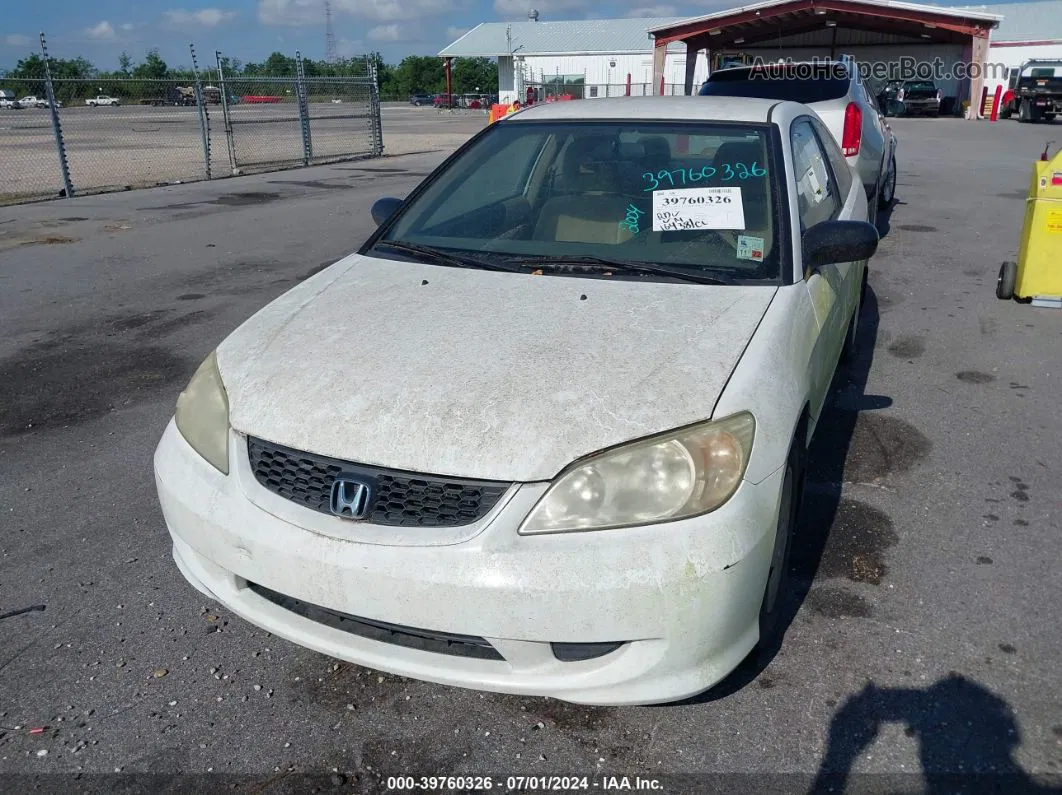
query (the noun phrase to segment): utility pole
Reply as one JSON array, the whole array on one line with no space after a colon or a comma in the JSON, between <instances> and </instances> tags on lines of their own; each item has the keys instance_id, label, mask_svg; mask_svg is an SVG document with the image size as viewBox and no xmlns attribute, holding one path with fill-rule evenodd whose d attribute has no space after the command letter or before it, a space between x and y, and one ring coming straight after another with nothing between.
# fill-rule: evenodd
<instances>
[{"instance_id":1,"label":"utility pole","mask_svg":"<svg viewBox=\"0 0 1062 795\"><path fill-rule=\"evenodd\" d=\"M332 22L332 17L331 4L330 0L326 0L325 5L326 26L325 59L328 64L335 64L337 61L336 42Z\"/></svg>"}]
</instances>

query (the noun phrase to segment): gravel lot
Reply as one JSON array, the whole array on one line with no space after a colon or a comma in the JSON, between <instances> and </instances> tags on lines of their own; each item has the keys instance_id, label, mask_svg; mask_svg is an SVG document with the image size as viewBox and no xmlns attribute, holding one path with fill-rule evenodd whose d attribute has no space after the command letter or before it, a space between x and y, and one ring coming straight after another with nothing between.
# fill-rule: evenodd
<instances>
[{"instance_id":1,"label":"gravel lot","mask_svg":"<svg viewBox=\"0 0 1062 795\"><path fill-rule=\"evenodd\" d=\"M669 775L662 792L807 792L819 773L848 791L922 791L924 774L963 776L934 781L932 792L999 792L1062 791L1061 577L1058 572L1062 312L994 299L998 264L1016 254L1029 170L1052 132L1043 126L936 119L894 121L901 139L898 203L887 218L862 319L862 354L840 377L813 450L813 481L798 545L788 630L781 650L746 664L731 681L691 703L655 708L586 708L553 701L484 694L411 681L340 663L268 636L208 602L184 582L173 563L154 491L151 456L181 387L215 344L263 304L355 248L370 231L369 206L378 196L408 192L477 123L411 109L390 111L409 131L389 134L389 144L438 152L9 208L0 220L0 776L11 792L114 786L120 779L31 778L53 772L156 774L144 790L274 792L305 787L308 774L326 791L383 792L391 774L489 774ZM207 780L173 775L209 772L246 777Z\"/></svg>"},{"instance_id":2,"label":"gravel lot","mask_svg":"<svg viewBox=\"0 0 1062 795\"><path fill-rule=\"evenodd\" d=\"M134 105L114 107L72 107L61 112L71 178L75 193L149 186L206 179L202 137L197 107L155 107ZM63 187L50 113L42 108L0 112L0 159L6 165L0 181L0 204L57 196ZM285 163L301 165L303 146L297 106L290 104L236 105L230 111L237 164L247 173ZM451 149L486 124L486 116L469 112L445 112L399 104L383 106L385 155ZM365 104L316 104L310 104L311 138L314 157L321 160L372 153L370 118ZM208 106L211 132L211 170L214 178L229 176L231 171L221 108Z\"/></svg>"}]
</instances>

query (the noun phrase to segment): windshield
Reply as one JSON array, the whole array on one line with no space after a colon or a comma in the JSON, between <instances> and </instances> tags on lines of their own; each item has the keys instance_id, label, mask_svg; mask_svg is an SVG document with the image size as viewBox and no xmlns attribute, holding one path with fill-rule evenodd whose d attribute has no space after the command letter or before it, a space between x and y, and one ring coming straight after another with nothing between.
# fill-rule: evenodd
<instances>
[{"instance_id":1,"label":"windshield","mask_svg":"<svg viewBox=\"0 0 1062 795\"><path fill-rule=\"evenodd\" d=\"M771 126L752 124L618 121L548 123L524 121L497 124L449 165L411 202L376 244L383 256L395 256L389 242L429 248L489 264L539 265L546 272L554 262L591 259L655 265L731 281L774 279L780 275L779 224L775 181L783 169L775 162Z\"/></svg>"},{"instance_id":2,"label":"windshield","mask_svg":"<svg viewBox=\"0 0 1062 795\"><path fill-rule=\"evenodd\" d=\"M905 84L905 88L908 90L926 90L935 91L936 87L934 83L930 81L910 81Z\"/></svg>"},{"instance_id":3,"label":"windshield","mask_svg":"<svg viewBox=\"0 0 1062 795\"><path fill-rule=\"evenodd\" d=\"M713 72L702 86L699 95L704 96L734 96L794 101L805 104L840 99L847 94L850 81L842 64L806 64L787 64L725 70Z\"/></svg>"}]
</instances>

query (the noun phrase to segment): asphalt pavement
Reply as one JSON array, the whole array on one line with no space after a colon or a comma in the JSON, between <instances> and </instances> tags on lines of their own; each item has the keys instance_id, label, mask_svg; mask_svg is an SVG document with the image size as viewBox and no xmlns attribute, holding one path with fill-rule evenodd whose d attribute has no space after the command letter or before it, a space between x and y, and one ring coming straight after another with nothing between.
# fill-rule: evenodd
<instances>
[{"instance_id":1,"label":"asphalt pavement","mask_svg":"<svg viewBox=\"0 0 1062 795\"><path fill-rule=\"evenodd\" d=\"M1062 791L1061 580L1058 563L1062 418L1062 312L997 300L993 292L998 265L1016 254L1032 163L1058 127L926 119L894 121L901 139L897 205L878 221L884 233L861 320L862 352L838 380L812 451L812 481L797 544L787 630L782 648L747 662L727 683L685 704L647 708L597 708L456 689L398 678L326 658L259 631L193 591L176 570L154 490L151 456L179 392L203 357L256 309L357 247L372 228L368 207L381 195L404 195L446 155L438 152L7 208L0 220L0 789L27 791L33 776L56 773L155 773L154 792L182 782L175 773L233 774L234 792L278 792L316 773L325 791L385 792L389 775L666 775L663 792L757 791L804 792L826 783L851 791L920 791L924 774L958 774L933 792L998 784L1002 792ZM44 777L35 784L73 790L73 777ZM201 792L222 786L218 779L195 779Z\"/></svg>"}]
</instances>

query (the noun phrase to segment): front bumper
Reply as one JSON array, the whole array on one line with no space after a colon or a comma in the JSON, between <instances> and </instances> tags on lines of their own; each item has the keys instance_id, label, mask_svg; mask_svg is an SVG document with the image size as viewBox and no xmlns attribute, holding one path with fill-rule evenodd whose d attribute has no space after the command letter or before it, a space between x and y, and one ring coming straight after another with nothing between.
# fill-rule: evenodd
<instances>
[{"instance_id":1,"label":"front bumper","mask_svg":"<svg viewBox=\"0 0 1062 795\"><path fill-rule=\"evenodd\" d=\"M904 99L901 103L907 113L926 113L939 114L941 102L935 98L923 99Z\"/></svg>"},{"instance_id":2,"label":"front bumper","mask_svg":"<svg viewBox=\"0 0 1062 795\"><path fill-rule=\"evenodd\" d=\"M755 485L746 482L723 508L707 516L649 527L529 537L518 536L516 529L547 484L521 485L469 536L427 546L432 528L368 528L293 505L260 486L249 469L244 438L233 432L230 445L230 476L223 476L190 448L171 419L155 452L155 478L177 565L190 583L246 620L274 634L327 655L391 673L455 686L605 705L661 703L701 693L731 673L758 640L758 612L769 566L781 483L781 470ZM259 586L307 603L377 622L486 639L503 659L472 659L370 639L305 616L264 597ZM624 645L600 657L564 663L555 657L550 643L617 643Z\"/></svg>"}]
</instances>

